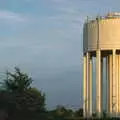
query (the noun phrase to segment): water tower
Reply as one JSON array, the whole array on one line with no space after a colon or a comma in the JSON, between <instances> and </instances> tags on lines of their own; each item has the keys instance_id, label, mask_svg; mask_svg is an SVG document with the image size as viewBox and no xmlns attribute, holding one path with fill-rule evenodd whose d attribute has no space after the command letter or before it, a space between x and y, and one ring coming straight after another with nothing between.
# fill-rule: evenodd
<instances>
[{"instance_id":1,"label":"water tower","mask_svg":"<svg viewBox=\"0 0 120 120\"><path fill-rule=\"evenodd\" d=\"M110 115L118 115L120 112L120 13L114 13L108 13L107 15L100 17L96 17L96 19L90 20L89 19L84 23L83 32L83 45L84 65L84 84L83 88L84 92L83 95L83 99L84 105L83 103L84 115L86 117L90 117L92 114L92 105L94 104L96 107L96 113L100 116L102 115L103 109L103 103L104 99L102 98L104 93L103 88L103 67L104 67L106 71L107 89L107 109L107 113ZM93 61L93 56L95 59L96 75L96 103L97 104L93 103L93 95L94 91L92 91L93 73L93 66L94 62ZM104 66L103 65L103 60L104 58L106 62Z\"/></svg>"}]
</instances>

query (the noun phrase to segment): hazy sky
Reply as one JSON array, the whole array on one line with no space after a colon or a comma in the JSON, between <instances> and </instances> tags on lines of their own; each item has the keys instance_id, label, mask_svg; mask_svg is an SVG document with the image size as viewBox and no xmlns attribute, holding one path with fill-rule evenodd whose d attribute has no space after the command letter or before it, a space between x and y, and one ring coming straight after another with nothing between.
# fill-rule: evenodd
<instances>
[{"instance_id":1,"label":"hazy sky","mask_svg":"<svg viewBox=\"0 0 120 120\"><path fill-rule=\"evenodd\" d=\"M74 105L74 107L78 107L82 101L79 97L82 97L82 29L84 21L87 15L92 16L99 14L103 15L107 12L112 11L120 11L120 0L0 0L0 61L0 72L4 72L6 69L10 69L16 66L20 67L24 71L28 72L32 76L34 80L34 86L40 89L46 93L48 107L53 107L57 104L61 104L68 105L66 104Z\"/></svg>"}]
</instances>

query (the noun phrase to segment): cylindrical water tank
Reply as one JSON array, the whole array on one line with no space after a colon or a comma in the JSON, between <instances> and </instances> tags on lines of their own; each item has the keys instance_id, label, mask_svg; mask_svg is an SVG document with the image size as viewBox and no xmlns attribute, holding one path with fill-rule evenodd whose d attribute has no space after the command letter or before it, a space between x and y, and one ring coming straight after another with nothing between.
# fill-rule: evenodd
<instances>
[{"instance_id":1,"label":"cylindrical water tank","mask_svg":"<svg viewBox=\"0 0 120 120\"><path fill-rule=\"evenodd\" d=\"M89 21L84 24L83 33L83 50L84 52L89 51L94 51L99 48L99 49L104 50L110 50L116 48L116 49L120 49L120 19L117 15L117 18L113 13L113 17L106 16L106 17L99 19Z\"/></svg>"}]
</instances>

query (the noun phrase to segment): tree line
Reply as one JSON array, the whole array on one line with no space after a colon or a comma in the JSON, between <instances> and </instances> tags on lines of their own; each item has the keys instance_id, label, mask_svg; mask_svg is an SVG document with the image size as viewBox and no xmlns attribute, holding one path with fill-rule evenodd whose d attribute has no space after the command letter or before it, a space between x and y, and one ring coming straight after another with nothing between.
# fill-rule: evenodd
<instances>
[{"instance_id":1,"label":"tree line","mask_svg":"<svg viewBox=\"0 0 120 120\"><path fill-rule=\"evenodd\" d=\"M68 109L63 106L59 105L54 109L52 110L48 110L45 103L46 97L45 93L44 93L36 88L31 86L33 81L31 77L29 77L29 75L23 72L17 67L15 67L14 72L9 72L8 70L5 74L5 78L2 80L0 88L0 120L62 120L76 117L83 116L83 110L81 109L74 111L72 109Z\"/></svg>"}]
</instances>

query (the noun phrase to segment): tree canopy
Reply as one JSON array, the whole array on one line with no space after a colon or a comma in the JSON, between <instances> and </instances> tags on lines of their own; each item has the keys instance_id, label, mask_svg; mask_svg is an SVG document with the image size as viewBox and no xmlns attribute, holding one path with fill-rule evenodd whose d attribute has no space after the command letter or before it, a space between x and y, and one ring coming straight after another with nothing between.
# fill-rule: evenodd
<instances>
[{"instance_id":1,"label":"tree canopy","mask_svg":"<svg viewBox=\"0 0 120 120\"><path fill-rule=\"evenodd\" d=\"M28 74L21 72L19 68L15 67L15 71L13 72L6 72L6 77L3 81L2 86L4 89L4 91L1 91L0 94L0 108L1 106L3 110L4 108L6 112L7 111L9 117L12 117L13 120L17 118L24 120L22 117L24 116L24 117L28 119L37 118L34 116L41 117L40 115L44 115L42 114L45 113L45 94L40 91L36 88L31 87L32 81L33 81L31 77L28 76ZM38 114L39 112L39 116Z\"/></svg>"},{"instance_id":2,"label":"tree canopy","mask_svg":"<svg viewBox=\"0 0 120 120\"><path fill-rule=\"evenodd\" d=\"M6 73L6 77L3 82L3 87L8 91L14 92L12 91L22 92L30 88L31 85L33 80L31 79L33 78L29 77L26 73L21 72L19 68L17 67L15 67L15 72L14 73L7 71Z\"/></svg>"}]
</instances>

